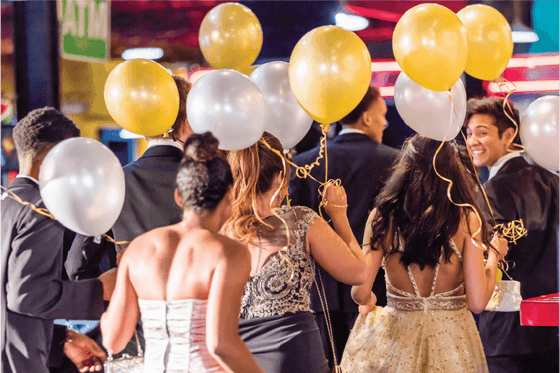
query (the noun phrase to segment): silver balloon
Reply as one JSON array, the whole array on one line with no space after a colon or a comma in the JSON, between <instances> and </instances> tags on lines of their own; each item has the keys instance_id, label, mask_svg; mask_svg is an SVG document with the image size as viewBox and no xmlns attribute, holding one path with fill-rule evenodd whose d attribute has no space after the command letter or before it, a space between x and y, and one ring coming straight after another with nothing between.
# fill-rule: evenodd
<instances>
[{"instance_id":1,"label":"silver balloon","mask_svg":"<svg viewBox=\"0 0 560 373\"><path fill-rule=\"evenodd\" d=\"M39 182L41 196L48 210L65 227L79 234L90 236L100 235L108 231L116 221L122 209L125 195L125 184L124 173L118 159L112 151L100 142L87 138L72 138L63 141L51 149L45 158L40 169Z\"/></svg>"},{"instance_id":2,"label":"silver balloon","mask_svg":"<svg viewBox=\"0 0 560 373\"><path fill-rule=\"evenodd\" d=\"M545 96L539 98L531 103L524 112L521 118L520 129L520 138L527 154L539 165L550 170L559 171L559 159L560 155L559 150L559 104L560 100L559 96Z\"/></svg>"},{"instance_id":3,"label":"silver balloon","mask_svg":"<svg viewBox=\"0 0 560 373\"><path fill-rule=\"evenodd\" d=\"M466 92L463 84L460 79L453 85L450 92L453 102L453 109L450 98L447 91L439 92L430 90L421 86L413 81L402 71L396 80L394 98L396 107L401 117L408 126L418 133L422 135L438 141L451 140L455 138L459 132L463 124L466 114Z\"/></svg>"},{"instance_id":4,"label":"silver balloon","mask_svg":"<svg viewBox=\"0 0 560 373\"><path fill-rule=\"evenodd\" d=\"M234 70L216 70L205 75L196 82L189 92L187 103L187 117L190 125L195 133L201 133L209 131L219 140L219 148L225 150L237 150L246 148L256 143L263 134L267 112L266 103L258 87L246 76Z\"/></svg>"},{"instance_id":5,"label":"silver balloon","mask_svg":"<svg viewBox=\"0 0 560 373\"><path fill-rule=\"evenodd\" d=\"M290 87L289 80L289 63L279 61L267 63L260 66L250 75L250 79L257 85L263 95L268 107L268 113L265 126L265 130L277 137L280 141L284 149L288 149L300 142L307 133L312 125L313 119L305 112L296 99Z\"/></svg>"}]
</instances>

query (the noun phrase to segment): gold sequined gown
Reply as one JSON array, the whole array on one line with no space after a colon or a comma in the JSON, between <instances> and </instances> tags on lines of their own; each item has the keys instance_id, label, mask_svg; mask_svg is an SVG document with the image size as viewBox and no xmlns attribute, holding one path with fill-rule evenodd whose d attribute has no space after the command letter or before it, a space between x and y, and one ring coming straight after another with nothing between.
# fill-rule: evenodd
<instances>
[{"instance_id":1,"label":"gold sequined gown","mask_svg":"<svg viewBox=\"0 0 560 373\"><path fill-rule=\"evenodd\" d=\"M349 337L342 360L341 365L345 372L354 373L379 372L383 373L434 372L457 373L487 373L488 369L480 337L471 313L468 309L465 295L453 295L460 292L464 285L444 293L434 294L439 266L437 263L431 289L430 296L422 298L409 266L407 270L415 295L393 287L386 274L388 306L370 313L366 319L360 314ZM462 257L452 241L451 246L462 262ZM387 259L383 259L383 268Z\"/></svg>"}]
</instances>

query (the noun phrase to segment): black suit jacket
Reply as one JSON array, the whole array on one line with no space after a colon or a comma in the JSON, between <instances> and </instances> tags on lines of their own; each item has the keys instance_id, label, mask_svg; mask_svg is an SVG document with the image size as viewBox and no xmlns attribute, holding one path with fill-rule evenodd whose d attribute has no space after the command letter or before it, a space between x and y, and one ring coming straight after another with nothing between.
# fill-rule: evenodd
<instances>
[{"instance_id":1,"label":"black suit jacket","mask_svg":"<svg viewBox=\"0 0 560 373\"><path fill-rule=\"evenodd\" d=\"M98 279L83 281L62 281L64 227L58 222L42 215L8 197L7 193L3 193L1 205L2 212L1 221L1 321L0 340L2 355L2 372L48 372L47 366L53 338L53 320L57 318L80 319L99 319L103 310L103 287ZM39 207L45 207L41 198L38 185L32 180L25 178L16 178L8 189L25 201Z\"/></svg>"},{"instance_id":2,"label":"black suit jacket","mask_svg":"<svg viewBox=\"0 0 560 373\"><path fill-rule=\"evenodd\" d=\"M507 223L513 220L522 219L528 234L510 246L506 259L515 262L515 266L507 272L513 279L521 282L521 294L523 299L559 292L558 275L559 191L559 177L544 169L530 164L520 156L506 162L494 177L489 180L484 186L497 223ZM520 326L519 312L484 312L480 315L479 324L480 333L486 356L526 354L558 350L558 328L550 327Z\"/></svg>"},{"instance_id":3,"label":"black suit jacket","mask_svg":"<svg viewBox=\"0 0 560 373\"><path fill-rule=\"evenodd\" d=\"M358 242L362 242L365 226L369 213L373 209L374 200L390 174L391 167L400 151L372 141L368 136L358 133L349 133L338 136L327 144L328 166L328 179L341 179L347 194L349 223ZM340 283L321 269L329 311L357 312L357 305L352 301L350 293L351 286ZM317 182L310 179L301 179L296 177L291 179L290 190L290 196L293 205L300 205L307 206L318 212L318 208L320 201ZM383 274L381 269L374 285L374 292L378 298L378 305L386 305L386 293ZM299 167L314 162L319 155L319 147L293 157L295 162ZM311 175L322 182L325 180L325 163L324 159L312 169ZM312 307L314 311L321 312L322 308L315 289L311 291Z\"/></svg>"}]
</instances>

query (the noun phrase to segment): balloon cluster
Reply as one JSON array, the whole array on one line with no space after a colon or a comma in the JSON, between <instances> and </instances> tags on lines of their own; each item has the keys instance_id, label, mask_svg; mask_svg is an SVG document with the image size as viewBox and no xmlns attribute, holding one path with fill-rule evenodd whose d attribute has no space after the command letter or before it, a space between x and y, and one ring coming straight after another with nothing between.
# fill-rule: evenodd
<instances>
[{"instance_id":1,"label":"balloon cluster","mask_svg":"<svg viewBox=\"0 0 560 373\"><path fill-rule=\"evenodd\" d=\"M240 4L226 3L213 8L205 17L200 27L199 40L204 57L215 69L231 69L212 71L196 82L189 94L187 106L187 116L190 124L195 132L211 131L220 142L220 148L226 150L236 150L245 148L255 143L267 131L278 137L285 150L295 146L307 133L314 119L321 123L330 123L341 119L357 106L365 94L371 79L371 58L363 41L352 32L333 26L319 27L307 33L297 44L292 53L289 64L284 62L270 62L250 71L262 45L262 32L259 21L248 8ZM238 72L250 73L249 77Z\"/></svg>"},{"instance_id":2,"label":"balloon cluster","mask_svg":"<svg viewBox=\"0 0 560 373\"><path fill-rule=\"evenodd\" d=\"M464 86L459 79L463 72L479 79L490 80L498 78L505 69L513 51L511 31L507 21L500 12L490 6L478 4L467 6L456 14L444 6L433 4L421 4L410 9L399 19L393 34L393 49L395 57L402 70L395 86L395 106L406 124L419 133L436 140L451 140L458 134L464 120L466 111L466 95Z\"/></svg>"}]
</instances>

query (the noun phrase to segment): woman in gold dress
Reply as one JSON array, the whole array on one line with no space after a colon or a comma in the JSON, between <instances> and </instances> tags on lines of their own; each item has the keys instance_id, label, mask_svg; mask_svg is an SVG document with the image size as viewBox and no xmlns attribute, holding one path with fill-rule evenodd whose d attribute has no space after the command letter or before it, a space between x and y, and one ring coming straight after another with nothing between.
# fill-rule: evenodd
<instances>
[{"instance_id":1,"label":"woman in gold dress","mask_svg":"<svg viewBox=\"0 0 560 373\"><path fill-rule=\"evenodd\" d=\"M475 214L469 205L480 211L477 202L477 185L473 175L467 169L456 146L449 142L444 143L435 160L435 168L439 174L454 182L448 198L448 183L435 173L433 157L441 143L422 136L417 135L407 141L390 179L377 198L364 233L364 249L368 271L365 283L352 289L352 297L360 306L360 316L346 346L341 365L346 372L450 372L459 373L488 372L482 344L471 312L480 313L489 301L495 285L498 261L507 254L507 241L495 235L491 242L486 221L482 214ZM386 270L387 306L377 315L370 313L375 307L375 297L371 291L372 284L381 265ZM488 250L488 261L484 262L484 249Z\"/></svg>"}]
</instances>

